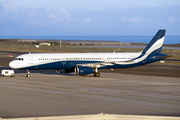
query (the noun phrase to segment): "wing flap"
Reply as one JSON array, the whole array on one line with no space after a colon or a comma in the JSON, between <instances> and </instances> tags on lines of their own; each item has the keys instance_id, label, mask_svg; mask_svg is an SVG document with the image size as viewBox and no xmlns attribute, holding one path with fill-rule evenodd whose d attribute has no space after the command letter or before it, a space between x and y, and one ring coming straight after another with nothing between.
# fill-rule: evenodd
<instances>
[{"instance_id":1,"label":"wing flap","mask_svg":"<svg viewBox=\"0 0 180 120\"><path fill-rule=\"evenodd\" d=\"M106 62L105 63L101 63L99 64L105 66L114 65L114 63L110 62Z\"/></svg>"},{"instance_id":2,"label":"wing flap","mask_svg":"<svg viewBox=\"0 0 180 120\"><path fill-rule=\"evenodd\" d=\"M129 61L123 61L113 62L116 64L124 64L138 62L135 60L131 60Z\"/></svg>"}]
</instances>

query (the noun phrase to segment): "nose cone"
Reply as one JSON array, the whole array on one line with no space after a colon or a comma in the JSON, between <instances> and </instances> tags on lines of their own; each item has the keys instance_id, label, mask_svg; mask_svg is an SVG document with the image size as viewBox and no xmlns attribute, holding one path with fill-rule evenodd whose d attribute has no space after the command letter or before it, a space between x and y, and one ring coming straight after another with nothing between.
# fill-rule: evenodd
<instances>
[{"instance_id":1,"label":"nose cone","mask_svg":"<svg viewBox=\"0 0 180 120\"><path fill-rule=\"evenodd\" d=\"M17 64L15 64L15 61L11 61L9 64L10 67L14 69L18 68L17 67Z\"/></svg>"}]
</instances>

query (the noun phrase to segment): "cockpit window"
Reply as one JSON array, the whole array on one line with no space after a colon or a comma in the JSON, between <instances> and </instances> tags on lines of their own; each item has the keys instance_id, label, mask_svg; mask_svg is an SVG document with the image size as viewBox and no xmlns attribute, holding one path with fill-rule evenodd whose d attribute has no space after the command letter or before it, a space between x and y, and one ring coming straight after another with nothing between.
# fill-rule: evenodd
<instances>
[{"instance_id":1,"label":"cockpit window","mask_svg":"<svg viewBox=\"0 0 180 120\"><path fill-rule=\"evenodd\" d=\"M18 60L23 61L23 58L17 58L14 60Z\"/></svg>"}]
</instances>

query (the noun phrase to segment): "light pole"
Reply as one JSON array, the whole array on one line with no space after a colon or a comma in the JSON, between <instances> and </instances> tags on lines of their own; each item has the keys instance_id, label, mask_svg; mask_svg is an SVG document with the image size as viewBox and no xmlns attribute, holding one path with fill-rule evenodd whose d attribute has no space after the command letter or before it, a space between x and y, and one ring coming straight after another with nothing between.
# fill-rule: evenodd
<instances>
[{"instance_id":1,"label":"light pole","mask_svg":"<svg viewBox=\"0 0 180 120\"><path fill-rule=\"evenodd\" d=\"M61 46L61 38L60 40L60 48Z\"/></svg>"}]
</instances>

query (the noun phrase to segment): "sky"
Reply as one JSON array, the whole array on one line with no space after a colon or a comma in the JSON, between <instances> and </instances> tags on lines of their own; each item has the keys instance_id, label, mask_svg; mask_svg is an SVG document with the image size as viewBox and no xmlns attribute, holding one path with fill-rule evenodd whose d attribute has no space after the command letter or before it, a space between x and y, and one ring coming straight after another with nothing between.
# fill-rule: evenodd
<instances>
[{"instance_id":1,"label":"sky","mask_svg":"<svg viewBox=\"0 0 180 120\"><path fill-rule=\"evenodd\" d=\"M133 35L137 36L142 35L153 35L160 29L166 29L167 31L166 35L174 35L180 36L180 0L0 0L0 36L60 36L128 36Z\"/></svg>"}]
</instances>

